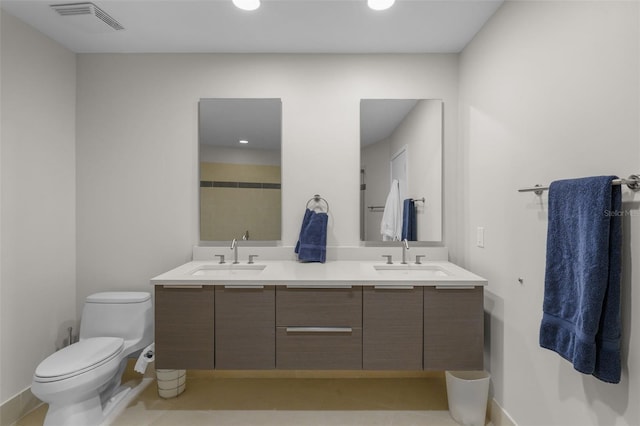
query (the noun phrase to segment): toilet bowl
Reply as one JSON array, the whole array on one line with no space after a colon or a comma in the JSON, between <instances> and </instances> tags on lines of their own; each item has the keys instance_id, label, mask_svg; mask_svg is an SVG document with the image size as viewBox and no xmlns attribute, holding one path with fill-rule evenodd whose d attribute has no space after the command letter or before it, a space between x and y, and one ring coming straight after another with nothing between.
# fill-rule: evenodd
<instances>
[{"instance_id":1,"label":"toilet bowl","mask_svg":"<svg viewBox=\"0 0 640 426\"><path fill-rule=\"evenodd\" d=\"M153 325L151 295L145 292L109 292L91 295L86 299L81 320L79 341L51 355L39 364L34 374L31 390L34 395L50 405L43 425L84 426L99 425L130 389L120 386L121 377L126 366L128 357L135 354L153 342Z\"/></svg>"}]
</instances>

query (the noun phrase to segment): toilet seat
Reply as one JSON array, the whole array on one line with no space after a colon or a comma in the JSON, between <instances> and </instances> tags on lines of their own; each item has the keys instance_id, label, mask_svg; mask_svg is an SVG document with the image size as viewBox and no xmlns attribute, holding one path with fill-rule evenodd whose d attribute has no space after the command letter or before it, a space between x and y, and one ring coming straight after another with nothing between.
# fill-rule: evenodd
<instances>
[{"instance_id":1,"label":"toilet seat","mask_svg":"<svg viewBox=\"0 0 640 426\"><path fill-rule=\"evenodd\" d=\"M124 347L124 339L115 337L95 337L78 342L54 353L42 362L37 368L34 375L34 381L43 383L61 381L87 372L107 363L120 355Z\"/></svg>"}]
</instances>

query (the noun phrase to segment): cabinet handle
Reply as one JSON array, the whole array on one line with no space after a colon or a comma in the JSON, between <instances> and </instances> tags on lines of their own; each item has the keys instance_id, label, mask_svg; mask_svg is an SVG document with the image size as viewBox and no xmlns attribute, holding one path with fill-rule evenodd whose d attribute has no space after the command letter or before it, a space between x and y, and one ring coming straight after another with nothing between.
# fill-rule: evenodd
<instances>
[{"instance_id":1,"label":"cabinet handle","mask_svg":"<svg viewBox=\"0 0 640 426\"><path fill-rule=\"evenodd\" d=\"M264 289L264 285L225 285L224 288L227 289Z\"/></svg>"},{"instance_id":2,"label":"cabinet handle","mask_svg":"<svg viewBox=\"0 0 640 426\"><path fill-rule=\"evenodd\" d=\"M163 285L163 288L168 289L199 289L203 288L203 285Z\"/></svg>"},{"instance_id":3,"label":"cabinet handle","mask_svg":"<svg viewBox=\"0 0 640 426\"><path fill-rule=\"evenodd\" d=\"M468 290L473 289L476 287L472 285L452 285L450 286L436 286L434 287L438 290Z\"/></svg>"},{"instance_id":4,"label":"cabinet handle","mask_svg":"<svg viewBox=\"0 0 640 426\"><path fill-rule=\"evenodd\" d=\"M286 285L287 290L288 289L350 289L353 287L350 285L325 285L327 286L321 285Z\"/></svg>"},{"instance_id":5,"label":"cabinet handle","mask_svg":"<svg viewBox=\"0 0 640 426\"><path fill-rule=\"evenodd\" d=\"M352 327L287 327L286 330L287 333L352 333Z\"/></svg>"},{"instance_id":6,"label":"cabinet handle","mask_svg":"<svg viewBox=\"0 0 640 426\"><path fill-rule=\"evenodd\" d=\"M411 285L376 285L375 284L374 289L387 290L413 290L415 286Z\"/></svg>"}]
</instances>

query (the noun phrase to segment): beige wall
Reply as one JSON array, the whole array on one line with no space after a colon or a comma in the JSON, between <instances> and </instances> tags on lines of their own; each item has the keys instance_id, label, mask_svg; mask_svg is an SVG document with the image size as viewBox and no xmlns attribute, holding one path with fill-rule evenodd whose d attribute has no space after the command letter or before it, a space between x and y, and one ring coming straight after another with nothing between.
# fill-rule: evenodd
<instances>
[{"instance_id":1,"label":"beige wall","mask_svg":"<svg viewBox=\"0 0 640 426\"><path fill-rule=\"evenodd\" d=\"M416 202L416 220L418 241L442 241L442 135L442 104L440 100L429 99L419 101L390 137L391 155L395 154L405 147L407 148L408 188L408 196L415 199L425 198L425 203Z\"/></svg>"},{"instance_id":2,"label":"beige wall","mask_svg":"<svg viewBox=\"0 0 640 426\"><path fill-rule=\"evenodd\" d=\"M457 141L457 54L394 55L275 55L231 54L78 54L77 158L78 190L78 301L92 292L109 289L149 289L149 279L189 260L192 248L199 240L197 112L199 98L282 98L282 245L292 248L297 240L306 202L318 193L329 202L328 246L359 246L359 105L362 98L408 98L443 99L445 111L445 192L451 195L444 211L456 211L458 150ZM453 222L445 219L445 243L456 255L457 228Z\"/></svg>"},{"instance_id":3,"label":"beige wall","mask_svg":"<svg viewBox=\"0 0 640 426\"><path fill-rule=\"evenodd\" d=\"M14 397L29 387L37 364L57 349L62 343L68 325L75 326L76 316L75 126L76 65L75 55L7 13L0 11L1 120L0 183L0 405L11 400L2 410L3 424L23 409L25 401Z\"/></svg>"},{"instance_id":4,"label":"beige wall","mask_svg":"<svg viewBox=\"0 0 640 426\"><path fill-rule=\"evenodd\" d=\"M624 220L624 267L622 287L623 373L621 384L611 385L575 371L571 364L549 350L540 349L538 342L544 287L548 194L518 193L517 189L573 177L615 174L625 177L640 170L640 66L640 3L609 1L521 1L505 3L462 54L460 68L461 132L465 156L463 193L466 203L462 212L467 258L465 266L488 279L485 302L488 352L485 359L492 376L492 389L497 400L519 425L639 425L640 421L640 326L636 315L640 310L639 272L640 218L640 194L623 188L624 210L630 213ZM485 227L485 248L475 246L475 231L478 226Z\"/></svg>"},{"instance_id":5,"label":"beige wall","mask_svg":"<svg viewBox=\"0 0 640 426\"><path fill-rule=\"evenodd\" d=\"M281 192L280 187L251 188L243 187L210 187L200 185L200 239L204 241L230 241L234 238L240 240L246 233L250 241L269 240L273 241L281 239ZM200 181L271 184L280 184L281 171L279 166L243 164L209 163L200 162Z\"/></svg>"}]
</instances>

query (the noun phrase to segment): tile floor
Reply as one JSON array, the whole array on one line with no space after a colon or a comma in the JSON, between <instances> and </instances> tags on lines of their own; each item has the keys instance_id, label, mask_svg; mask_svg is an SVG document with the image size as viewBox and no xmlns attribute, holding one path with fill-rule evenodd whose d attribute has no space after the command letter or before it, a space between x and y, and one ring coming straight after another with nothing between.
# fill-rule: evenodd
<instances>
[{"instance_id":1,"label":"tile floor","mask_svg":"<svg viewBox=\"0 0 640 426\"><path fill-rule=\"evenodd\" d=\"M155 382L151 383L124 411L111 426L192 426L205 425L228 426L294 426L369 426L382 425L405 426L413 425L430 426L455 426L456 422L450 417L447 407L445 380L443 373L403 378L378 376L368 377L309 377L278 374L264 377L229 373L220 375L213 372L189 372L187 374L187 384L185 392L175 398L165 400L158 396ZM47 406L42 406L18 422L16 426L42 426ZM125 374L124 381L133 380Z\"/></svg>"}]
</instances>

